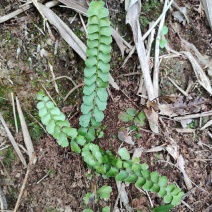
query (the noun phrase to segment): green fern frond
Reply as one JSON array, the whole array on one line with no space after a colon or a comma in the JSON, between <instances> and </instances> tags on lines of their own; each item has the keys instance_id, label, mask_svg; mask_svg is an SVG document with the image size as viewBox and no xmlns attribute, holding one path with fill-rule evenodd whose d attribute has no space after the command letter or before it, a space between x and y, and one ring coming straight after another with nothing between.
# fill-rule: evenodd
<instances>
[{"instance_id":1,"label":"green fern frond","mask_svg":"<svg viewBox=\"0 0 212 212\"><path fill-rule=\"evenodd\" d=\"M111 57L110 55L111 49L112 36L111 38L112 31L110 27L110 22L108 18L109 12L104 6L104 2L100 1L94 1L96 2L91 2L87 13L88 15L88 25L87 32L88 30L87 46L86 55L87 53L87 58L85 62L86 66L84 70L84 83L85 85L83 91L84 96L83 99L83 103L81 107L82 116L80 118L80 124L82 128L87 129L91 126L95 128L98 123L101 123L104 118L104 114L103 112L106 108L108 95L106 89L108 86L109 74L110 66L109 64ZM95 124L92 123L95 122Z\"/></svg>"}]
</instances>

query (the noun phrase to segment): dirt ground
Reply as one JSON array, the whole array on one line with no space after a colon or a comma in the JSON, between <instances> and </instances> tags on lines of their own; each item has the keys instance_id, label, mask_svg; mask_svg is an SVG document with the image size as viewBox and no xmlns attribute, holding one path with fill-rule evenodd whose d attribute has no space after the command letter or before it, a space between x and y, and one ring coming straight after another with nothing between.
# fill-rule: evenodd
<instances>
[{"instance_id":1,"label":"dirt ground","mask_svg":"<svg viewBox=\"0 0 212 212\"><path fill-rule=\"evenodd\" d=\"M104 205L110 205L112 211L118 196L116 182L112 179L104 179L87 168L80 155L71 152L70 148L61 148L42 128L39 124L39 119L36 107L36 93L41 89L45 88L69 119L72 126L79 128L80 107L82 99L82 88L76 89L67 100L63 101L68 92L75 86L83 82L84 61L79 57L63 39L55 28L51 27L55 41L53 41L47 31L43 32L43 23L42 18L34 7L31 8L12 19L0 24L0 111L18 144L23 147L24 143L19 119L18 124L19 132L17 133L15 127L11 97L11 92L19 98L33 143L38 162L31 167L18 211L23 212L41 212L84 211L83 196L89 192L94 192L103 185L110 185L113 190L110 200L106 203L102 200L95 204L91 202L89 207L95 211L99 211ZM147 122L139 131L129 134L134 138L135 146L130 145L125 142L122 144L132 153L136 147L146 150L163 145L168 146L174 141L185 161L185 170L192 183L192 190L187 190L183 175L176 165L176 161L166 150L150 152L142 151L141 162L149 165L151 171L155 170L168 177L169 181L177 184L185 193L184 202L172 209L173 212L185 211L206 212L212 212L212 156L211 152L212 144L212 131L210 126L204 130L200 130L204 124L211 120L211 116L194 119L185 129L191 129L183 133L181 123L165 115L160 115L159 134L152 133ZM126 51L123 58L117 45L114 40L112 47L111 73L121 90L109 89L110 93L104 121L105 131L104 137L96 141L102 148L110 150L116 154L121 142L118 137L121 127L128 129L132 124L119 121L118 115L131 106L141 111L148 106L140 104L141 97L137 94L140 78L140 65L136 52L131 56L127 63L123 66L124 61L128 54ZM199 113L210 111L212 102L210 96L198 83L190 62L183 57L163 58L160 67L160 103L170 103L171 95L175 95L175 102L179 107L177 111L180 115ZM203 55L211 60L212 54L212 33L203 10L199 11L200 0L177 0L176 2L179 6L187 8L187 16L190 22L185 24L179 22L172 16L176 8L167 13L166 22L169 31L166 37L171 48L177 51L184 50L178 34L173 30L173 26L177 26L180 36L195 46ZM13 210L23 183L26 171L14 150L2 125L0 123L0 194L4 193L8 206L8 210ZM133 46L133 39L130 26L125 25L125 14L124 4L117 0L107 1L112 26ZM130 205L134 211L147 211L151 207L150 198L155 208L162 204L162 200L153 194L149 194L149 198L143 193L136 189L133 184L126 187ZM57 6L52 9L60 18L66 22L69 26L84 43L86 42L86 35L79 15L75 11L67 8ZM140 18L141 29L145 33L148 29L148 22L155 20L160 16L162 6L159 0L144 1ZM17 9L20 3L14 0L0 0L0 17ZM173 79L184 91L189 85L193 85L189 93L190 98L186 97L170 82L169 78ZM56 85L51 81L54 75L61 78L56 80L59 93L56 92ZM59 42L57 52L55 54L55 42ZM26 159L29 158L22 147L21 149ZM161 55L168 54L163 48ZM124 206L120 211L127 211ZM85 24L87 18L83 17ZM153 50L151 56L155 55ZM211 75L209 81L212 82Z\"/></svg>"}]
</instances>

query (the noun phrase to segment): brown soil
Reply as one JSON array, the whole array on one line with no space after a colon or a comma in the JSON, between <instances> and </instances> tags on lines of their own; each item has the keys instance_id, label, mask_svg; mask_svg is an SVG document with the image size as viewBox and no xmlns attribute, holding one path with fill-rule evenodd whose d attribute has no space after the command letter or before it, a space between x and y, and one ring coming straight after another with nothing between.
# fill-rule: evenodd
<instances>
[{"instance_id":1,"label":"brown soil","mask_svg":"<svg viewBox=\"0 0 212 212\"><path fill-rule=\"evenodd\" d=\"M115 181L111 179L104 179L87 168L80 155L71 152L70 148L61 148L51 137L47 135L37 123L39 120L36 108L36 92L45 87L50 93L60 108L64 110L72 126L79 128L78 123L82 93L78 88L64 103L63 100L66 95L74 86L68 79L64 78L57 81L60 94L56 93L49 68L49 62L53 67L55 77L66 76L71 77L76 84L82 83L82 79L84 64L78 55L65 43L56 30L52 29L53 34L58 42L58 53L54 56L54 45L51 41L47 32L43 35L39 29L43 29L42 19L34 7L17 17L0 25L0 111L3 115L18 144L24 145L21 133L16 134L15 130L10 92L14 92L21 102L37 156L37 162L31 169L18 211L23 212L29 211L40 212L74 211L79 212L84 210L83 196L89 192L94 192L103 185L110 185L113 189L112 196L108 202L100 201L95 204L91 202L90 207L95 211L101 211L102 206L109 205L113 208L118 194ZM165 151L150 153L142 153L141 162L149 165L151 171L155 170L168 177L169 181L177 183L186 194L184 200L188 205L180 204L171 211L190 211L189 207L198 212L203 211L207 212L212 211L212 205L211 138L207 135L212 132L210 128L200 130L200 120L196 119L190 127L195 129L195 133L178 133L175 128L181 128L181 124L166 117L161 117L163 121L159 127L161 133L157 135L151 132L147 123L139 132L143 135L135 140L135 146L124 144L131 153L138 147L142 147L146 150L161 145L171 143L166 137L171 137L178 144L180 153L184 157L186 173L193 183L193 189L188 191L184 182L183 175L176 166L176 161ZM120 87L120 91L110 88L111 93L105 113L105 119L103 124L106 128L104 137L97 142L102 148L110 150L115 154L122 143L118 138L118 132L121 127L130 127L132 123L123 123L118 118L118 114L130 107L142 110L147 106L140 105L140 97L136 95L139 85L139 75L119 76L133 72L140 72L139 63L136 53L131 57L126 65L122 67L124 61L117 46L114 41L111 65L112 75ZM1 145L6 140L6 145L10 143L1 125L0 126L0 186L6 197L9 210L13 210L19 194L26 172L11 146L1 151ZM199 4L198 0L187 1L177 0L178 6L187 6L190 24L178 24L181 37L194 44L203 55L212 56L212 34L204 14L199 14L195 9ZM160 82L160 93L161 97L173 94L181 96L180 92L168 81L168 77L174 79L182 89L186 90L189 81L196 82L196 78L192 71L191 63L182 58L164 60L161 65ZM107 1L112 24L119 29L120 34L129 42L133 40L129 25L123 28L125 15L124 4L117 1ZM149 199L132 185L126 187L131 206L136 212L139 208L146 212L150 206ZM171 47L178 51L182 50L180 39L172 29L172 24L177 23L169 13L166 20L169 31L167 38ZM198 113L211 110L211 97L198 85L190 92L193 99L203 96L207 103L200 105ZM17 8L19 1L3 0L0 4L0 15L6 14ZM85 42L85 34L78 14L71 25L73 31ZM52 9L65 21L74 17L76 13L69 9L56 7ZM161 205L163 201L154 194L149 195L155 207ZM151 11L142 12L141 17L145 16L152 22L151 13L157 14L157 9L151 7ZM48 57L41 57L37 50L39 45L49 53ZM207 122L211 117L202 118L203 123ZM17 48L22 52L17 55ZM184 103L189 99L183 98ZM147 30L144 25L143 32ZM23 151L24 157L28 157Z\"/></svg>"}]
</instances>

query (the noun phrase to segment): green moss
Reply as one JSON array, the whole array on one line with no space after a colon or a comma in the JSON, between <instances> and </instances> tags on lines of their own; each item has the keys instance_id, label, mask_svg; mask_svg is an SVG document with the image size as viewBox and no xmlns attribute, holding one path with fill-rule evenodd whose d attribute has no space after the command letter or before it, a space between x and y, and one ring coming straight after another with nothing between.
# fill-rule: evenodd
<instances>
[{"instance_id":1,"label":"green moss","mask_svg":"<svg viewBox=\"0 0 212 212\"><path fill-rule=\"evenodd\" d=\"M142 7L141 14L139 19L142 31L148 27L149 22L154 21L160 16L162 10L162 6L164 6L159 2L161 1L155 0L146 0L143 4L142 2Z\"/></svg>"},{"instance_id":2,"label":"green moss","mask_svg":"<svg viewBox=\"0 0 212 212\"><path fill-rule=\"evenodd\" d=\"M1 153L4 159L3 160L4 165L7 167L11 167L12 163L16 160L16 155L15 155L13 147L8 147L8 148L4 150L6 151L0 151L3 153Z\"/></svg>"}]
</instances>

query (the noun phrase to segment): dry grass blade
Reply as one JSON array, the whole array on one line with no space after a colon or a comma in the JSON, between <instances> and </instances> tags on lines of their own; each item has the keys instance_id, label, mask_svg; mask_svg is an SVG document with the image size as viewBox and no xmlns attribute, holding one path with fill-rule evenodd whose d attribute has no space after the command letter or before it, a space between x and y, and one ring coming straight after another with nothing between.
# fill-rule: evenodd
<instances>
[{"instance_id":1,"label":"dry grass blade","mask_svg":"<svg viewBox=\"0 0 212 212\"><path fill-rule=\"evenodd\" d=\"M209 80L205 73L199 64L191 53L186 51L182 51L182 52L189 60L192 66L196 76L200 85L206 89L209 93L211 96L212 94L212 88Z\"/></svg>"},{"instance_id":2,"label":"dry grass blade","mask_svg":"<svg viewBox=\"0 0 212 212\"><path fill-rule=\"evenodd\" d=\"M119 196L121 203L123 203L124 206L127 212L131 212L132 210L132 209L129 204L129 199L127 193L125 189L125 184L120 182L116 182L117 188L118 188Z\"/></svg>"},{"instance_id":3,"label":"dry grass blade","mask_svg":"<svg viewBox=\"0 0 212 212\"><path fill-rule=\"evenodd\" d=\"M17 10L10 13L4 16L0 17L0 23L3 23L13 18L27 10L31 8L33 6L30 4L28 4L23 6L19 9L17 9Z\"/></svg>"},{"instance_id":4,"label":"dry grass blade","mask_svg":"<svg viewBox=\"0 0 212 212\"><path fill-rule=\"evenodd\" d=\"M3 116L2 116L0 112L0 120L2 124L5 129L9 139L11 142L16 152L24 166L25 167L27 166L26 162L16 142L9 129L7 126L7 125L4 120Z\"/></svg>"},{"instance_id":5,"label":"dry grass blade","mask_svg":"<svg viewBox=\"0 0 212 212\"><path fill-rule=\"evenodd\" d=\"M87 2L83 0L79 1L73 0L58 0L67 6L68 7L75 10L76 11L86 16L87 16L87 11L88 7L87 6ZM120 49L122 57L123 57L124 51L126 48L127 46L130 50L132 47L129 43L124 40L116 30L112 28L112 35Z\"/></svg>"},{"instance_id":6,"label":"dry grass blade","mask_svg":"<svg viewBox=\"0 0 212 212\"><path fill-rule=\"evenodd\" d=\"M160 49L160 45L161 35L162 29L164 25L166 12L166 8L168 3L168 0L166 0L164 4L163 13L162 13L163 15L160 22L158 29L157 38L156 36L155 43L155 54L154 63L153 80L153 86L154 98L157 98L159 94L159 71L160 63L159 59Z\"/></svg>"},{"instance_id":7,"label":"dry grass blade","mask_svg":"<svg viewBox=\"0 0 212 212\"><path fill-rule=\"evenodd\" d=\"M0 207L1 205L0 209L3 211L7 210L8 208L8 206L6 198L0 186Z\"/></svg>"},{"instance_id":8,"label":"dry grass blade","mask_svg":"<svg viewBox=\"0 0 212 212\"><path fill-rule=\"evenodd\" d=\"M55 26L60 33L64 40L78 53L81 58L85 60L86 56L85 51L86 47L84 44L73 32L55 13L44 5L40 3L38 3L40 11L42 12L51 24Z\"/></svg>"},{"instance_id":9,"label":"dry grass blade","mask_svg":"<svg viewBox=\"0 0 212 212\"><path fill-rule=\"evenodd\" d=\"M148 57L147 58L146 52L143 41L140 27L139 18L140 11L141 7L141 2L140 0L135 3L129 8L128 9L126 17L126 23L129 23L131 26L133 32L134 44L135 42L137 52L141 67L144 78L145 84L149 99L152 100L154 99L153 85L152 84L150 73Z\"/></svg>"},{"instance_id":10,"label":"dry grass blade","mask_svg":"<svg viewBox=\"0 0 212 212\"><path fill-rule=\"evenodd\" d=\"M25 144L29 156L29 160L33 162L35 164L36 162L36 158L35 154L34 149L30 135L26 124L25 119L23 115L23 114L18 98L16 97L17 108L19 116L19 117L21 124L22 131ZM32 160L33 157L33 161Z\"/></svg>"},{"instance_id":11,"label":"dry grass blade","mask_svg":"<svg viewBox=\"0 0 212 212\"><path fill-rule=\"evenodd\" d=\"M211 28L212 30L212 1L210 0L202 0L201 3L202 1L203 5L207 18Z\"/></svg>"},{"instance_id":12,"label":"dry grass blade","mask_svg":"<svg viewBox=\"0 0 212 212\"><path fill-rule=\"evenodd\" d=\"M36 162L36 156L33 154L27 167L27 169L24 180L23 179L23 183L18 197L15 207L14 212L17 212L20 202L22 196L26 185L27 181L31 168L34 163L35 160Z\"/></svg>"}]
</instances>

